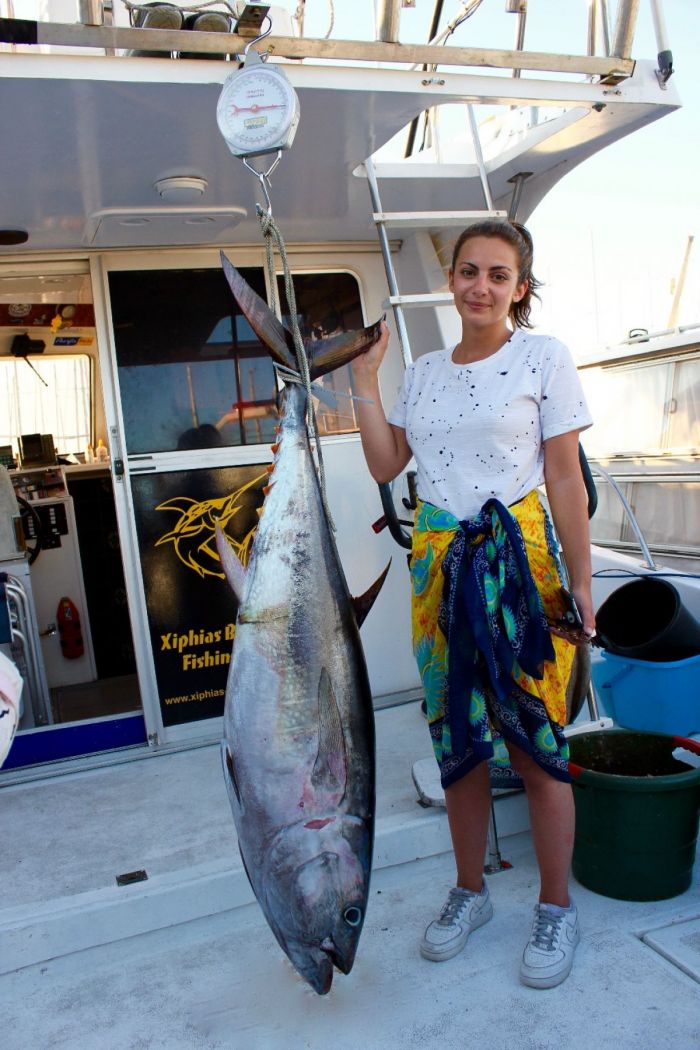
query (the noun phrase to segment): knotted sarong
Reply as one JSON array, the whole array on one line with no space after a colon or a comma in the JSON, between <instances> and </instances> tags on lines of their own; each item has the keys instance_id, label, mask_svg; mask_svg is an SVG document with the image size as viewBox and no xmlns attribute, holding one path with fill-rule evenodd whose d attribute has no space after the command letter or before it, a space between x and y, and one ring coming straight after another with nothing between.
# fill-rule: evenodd
<instances>
[{"instance_id":1,"label":"knotted sarong","mask_svg":"<svg viewBox=\"0 0 700 1050\"><path fill-rule=\"evenodd\" d=\"M423 684L433 749L440 767L443 787L447 787L483 761L504 769L510 766L504 740L515 744L555 778L568 782L568 746L561 730L566 721L566 697L575 651L573 644L549 634L547 619L563 615L560 591L563 580L552 525L535 490L509 509L494 499L487 502L476 517L460 522L446 510L420 502L414 524L411 562L413 645Z\"/></svg>"}]
</instances>

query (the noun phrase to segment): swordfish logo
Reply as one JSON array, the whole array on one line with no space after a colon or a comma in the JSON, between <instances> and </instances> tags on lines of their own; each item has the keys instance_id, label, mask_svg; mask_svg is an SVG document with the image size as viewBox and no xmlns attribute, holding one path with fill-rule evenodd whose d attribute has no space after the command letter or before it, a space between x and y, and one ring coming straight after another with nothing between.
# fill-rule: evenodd
<instances>
[{"instance_id":1,"label":"swordfish logo","mask_svg":"<svg viewBox=\"0 0 700 1050\"><path fill-rule=\"evenodd\" d=\"M226 533L227 525L242 508L240 500L243 493L267 481L269 473L265 472L226 496L217 499L197 501L185 496L175 497L157 506L155 510L173 512L178 515L175 525L156 541L155 546L171 543L180 562L203 578L209 576L225 579L216 545L215 532L217 525ZM253 526L239 541L227 535L227 539L242 564L247 565L255 531Z\"/></svg>"}]
</instances>

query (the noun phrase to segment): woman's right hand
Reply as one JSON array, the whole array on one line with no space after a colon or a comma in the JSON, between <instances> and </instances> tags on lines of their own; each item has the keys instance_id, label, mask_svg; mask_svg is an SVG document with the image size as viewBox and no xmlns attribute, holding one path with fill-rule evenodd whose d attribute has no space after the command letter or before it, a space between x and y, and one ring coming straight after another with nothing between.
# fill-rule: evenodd
<instances>
[{"instance_id":1,"label":"woman's right hand","mask_svg":"<svg viewBox=\"0 0 700 1050\"><path fill-rule=\"evenodd\" d=\"M381 321L379 338L368 349L353 360L351 367L356 384L364 382L374 383L380 366L388 347L390 335L386 321Z\"/></svg>"}]
</instances>

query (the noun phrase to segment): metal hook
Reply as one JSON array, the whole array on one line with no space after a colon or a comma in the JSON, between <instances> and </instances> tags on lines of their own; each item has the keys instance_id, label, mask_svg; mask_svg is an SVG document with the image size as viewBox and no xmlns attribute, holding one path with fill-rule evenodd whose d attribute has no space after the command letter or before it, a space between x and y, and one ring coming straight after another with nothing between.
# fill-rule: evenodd
<instances>
[{"instance_id":1,"label":"metal hook","mask_svg":"<svg viewBox=\"0 0 700 1050\"><path fill-rule=\"evenodd\" d=\"M272 205L268 188L270 184L269 177L276 168L280 161L282 156L282 151L279 150L274 160L268 169L264 172L258 171L249 161L247 157L242 157L243 163L258 179L261 185L267 205L267 212L268 216L272 216Z\"/></svg>"},{"instance_id":2,"label":"metal hook","mask_svg":"<svg viewBox=\"0 0 700 1050\"><path fill-rule=\"evenodd\" d=\"M259 36L251 40L246 46L244 50L244 59L246 58L251 47L255 44L265 39L272 31L273 24L270 16L266 13L262 25L266 20L268 23L268 27L266 31L261 33ZM266 52L265 57L268 56ZM262 61L264 59L260 56Z\"/></svg>"}]
</instances>

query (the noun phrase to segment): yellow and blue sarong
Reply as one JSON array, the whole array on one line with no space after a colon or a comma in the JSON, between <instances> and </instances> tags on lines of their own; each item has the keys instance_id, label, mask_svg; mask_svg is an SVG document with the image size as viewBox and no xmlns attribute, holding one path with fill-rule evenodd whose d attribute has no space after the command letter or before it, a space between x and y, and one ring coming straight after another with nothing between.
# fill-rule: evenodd
<instances>
[{"instance_id":1,"label":"yellow and blue sarong","mask_svg":"<svg viewBox=\"0 0 700 1050\"><path fill-rule=\"evenodd\" d=\"M440 767L443 787L448 787L485 759L493 766L509 766L504 740L514 743L556 779L569 781L567 744L561 729L566 722L566 694L575 653L573 645L550 634L546 619L560 617L562 576L552 525L535 490L508 510L499 501L489 500L476 517L460 522L452 513L427 503L419 503L414 525L411 561L413 646L422 679L433 748Z\"/></svg>"}]
</instances>

